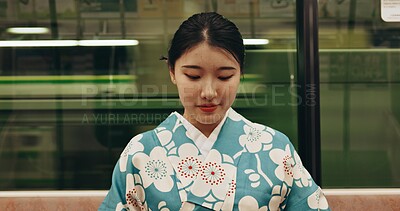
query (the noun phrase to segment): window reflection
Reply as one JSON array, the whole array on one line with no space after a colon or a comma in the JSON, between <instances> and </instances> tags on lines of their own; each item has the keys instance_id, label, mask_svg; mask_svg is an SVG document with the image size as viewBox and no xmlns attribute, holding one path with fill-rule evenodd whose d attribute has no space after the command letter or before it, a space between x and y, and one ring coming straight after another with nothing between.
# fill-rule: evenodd
<instances>
[{"instance_id":1,"label":"window reflection","mask_svg":"<svg viewBox=\"0 0 400 211\"><path fill-rule=\"evenodd\" d=\"M158 60L161 55L165 55L173 31L184 18L198 11L217 11L235 21L246 39L268 39L268 44L246 46L246 66L235 107L242 114L257 122L264 123L283 131L297 144L297 107L301 101L296 94L296 65L295 2L270 0L248 1L200 1L194 0L144 1L74 0L56 1L40 0L0 1L1 43L5 41L73 41L69 46L25 47L0 47L0 166L0 188L4 190L21 189L105 189L109 187L112 168L122 149L133 135L157 126L172 111L181 109L176 89L169 81L168 71L164 62ZM400 185L399 158L400 86L400 54L399 23L382 21L380 17L380 1L326 0L319 2L319 23L322 157L323 187L395 187ZM28 32L18 33L7 30L13 27L40 27L48 30L41 33ZM122 45L111 44L110 40L137 40L139 45ZM83 46L82 40L96 41L103 40L102 46Z\"/></svg>"},{"instance_id":2,"label":"window reflection","mask_svg":"<svg viewBox=\"0 0 400 211\"><path fill-rule=\"evenodd\" d=\"M47 0L0 1L0 20L1 24L0 43L4 41L73 41L69 46L23 47L0 47L0 166L0 188L4 190L25 189L107 189L111 180L111 171L124 146L135 134L154 128L172 111L181 109L176 89L169 80L168 70L164 62L159 60L160 55L165 55L173 32L186 17L199 11L215 11L233 19L246 39L265 40L262 45L254 44L246 46L246 64L237 99L234 105L236 110L253 121L266 124L284 132L297 144L297 106L300 102L296 93L296 37L295 2L270 0L248 1L213 1L181 0L155 1L67 0L63 1ZM42 33L14 33L6 30L13 27L41 27L49 30ZM137 40L139 45L122 45L110 44L110 40ZM101 46L86 46L81 40L102 41Z\"/></svg>"},{"instance_id":3,"label":"window reflection","mask_svg":"<svg viewBox=\"0 0 400 211\"><path fill-rule=\"evenodd\" d=\"M399 156L394 155L399 153L399 112L400 106L397 95L399 86L398 69L400 54L399 44L400 39L393 34L400 33L400 23L386 23L380 17L380 1L345 1L320 1L320 38L321 104L321 136L322 142L323 184L328 187L398 187L400 175L396 167L400 162Z\"/></svg>"}]
</instances>

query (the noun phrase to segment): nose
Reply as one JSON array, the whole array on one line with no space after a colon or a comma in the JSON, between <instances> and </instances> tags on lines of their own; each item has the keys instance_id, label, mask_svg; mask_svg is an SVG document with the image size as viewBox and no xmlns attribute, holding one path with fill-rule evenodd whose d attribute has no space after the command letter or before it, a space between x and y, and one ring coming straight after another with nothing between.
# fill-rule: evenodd
<instances>
[{"instance_id":1,"label":"nose","mask_svg":"<svg viewBox=\"0 0 400 211\"><path fill-rule=\"evenodd\" d=\"M212 81L208 81L202 84L201 98L203 99L209 100L211 100L217 96L217 92L214 85Z\"/></svg>"}]
</instances>

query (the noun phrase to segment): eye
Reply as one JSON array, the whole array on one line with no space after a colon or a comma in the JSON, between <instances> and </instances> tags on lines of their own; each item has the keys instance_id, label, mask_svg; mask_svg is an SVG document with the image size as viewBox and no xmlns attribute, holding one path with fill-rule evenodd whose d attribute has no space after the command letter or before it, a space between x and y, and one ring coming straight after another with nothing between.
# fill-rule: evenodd
<instances>
[{"instance_id":1,"label":"eye","mask_svg":"<svg viewBox=\"0 0 400 211\"><path fill-rule=\"evenodd\" d=\"M194 75L185 74L189 79L194 80L201 78L199 77L201 76Z\"/></svg>"},{"instance_id":2,"label":"eye","mask_svg":"<svg viewBox=\"0 0 400 211\"><path fill-rule=\"evenodd\" d=\"M234 76L232 75L228 76L222 76L218 77L220 80L224 81L228 80Z\"/></svg>"}]
</instances>

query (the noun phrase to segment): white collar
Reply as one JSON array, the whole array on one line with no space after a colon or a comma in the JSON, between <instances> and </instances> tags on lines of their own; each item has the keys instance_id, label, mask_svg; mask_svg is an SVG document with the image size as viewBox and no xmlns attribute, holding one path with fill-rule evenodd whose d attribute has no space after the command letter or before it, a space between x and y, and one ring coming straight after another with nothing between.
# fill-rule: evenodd
<instances>
[{"instance_id":1,"label":"white collar","mask_svg":"<svg viewBox=\"0 0 400 211\"><path fill-rule=\"evenodd\" d=\"M222 127L222 126L225 122L230 109L228 109L220 123L217 126L212 132L209 137L207 137L198 129L187 120L180 114L177 111L173 112L182 123L185 128L187 132L186 133L189 138L192 139L195 144L199 149L201 153L205 158L217 139Z\"/></svg>"}]
</instances>

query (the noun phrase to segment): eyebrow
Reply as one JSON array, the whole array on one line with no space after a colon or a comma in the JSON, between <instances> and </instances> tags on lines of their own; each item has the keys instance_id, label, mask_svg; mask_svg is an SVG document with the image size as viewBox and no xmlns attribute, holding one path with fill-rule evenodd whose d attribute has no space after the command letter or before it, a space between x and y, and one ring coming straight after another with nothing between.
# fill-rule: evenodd
<instances>
[{"instance_id":1,"label":"eyebrow","mask_svg":"<svg viewBox=\"0 0 400 211\"><path fill-rule=\"evenodd\" d=\"M184 65L180 67L182 68L195 69L199 69L199 70L203 69L203 68L197 65ZM221 67L220 67L216 70L236 70L236 68L231 66L223 66Z\"/></svg>"}]
</instances>

